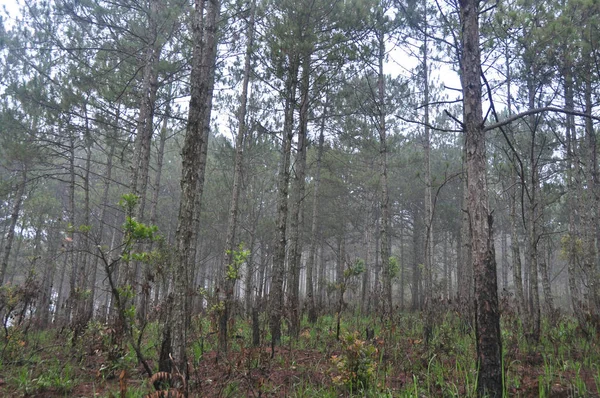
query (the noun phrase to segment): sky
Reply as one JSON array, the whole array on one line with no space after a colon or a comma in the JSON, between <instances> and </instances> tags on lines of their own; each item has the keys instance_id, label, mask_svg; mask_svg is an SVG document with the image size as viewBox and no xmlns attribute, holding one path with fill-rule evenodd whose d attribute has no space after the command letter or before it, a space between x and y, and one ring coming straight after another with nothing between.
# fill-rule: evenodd
<instances>
[{"instance_id":1,"label":"sky","mask_svg":"<svg viewBox=\"0 0 600 398\"><path fill-rule=\"evenodd\" d=\"M416 60L400 50L392 48L389 54L389 59L384 68L384 73L394 75L401 74L406 76L406 71L413 69L416 64ZM438 68L431 73L432 80L439 82L447 87L460 88L460 81L458 75L448 65L438 65ZM19 12L19 8L23 4L23 0L0 0L0 13L3 17L5 26L10 27ZM458 96L456 91L443 90L448 99L454 99Z\"/></svg>"}]
</instances>

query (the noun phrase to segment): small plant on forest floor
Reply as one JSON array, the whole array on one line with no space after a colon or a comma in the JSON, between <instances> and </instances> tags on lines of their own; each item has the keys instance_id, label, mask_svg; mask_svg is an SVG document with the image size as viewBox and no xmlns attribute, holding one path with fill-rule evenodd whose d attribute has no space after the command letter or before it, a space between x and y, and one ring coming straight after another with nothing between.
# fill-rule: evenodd
<instances>
[{"instance_id":1,"label":"small plant on forest floor","mask_svg":"<svg viewBox=\"0 0 600 398\"><path fill-rule=\"evenodd\" d=\"M588 395L587 387L581 375L581 364L576 364L576 373L575 377L572 381L571 385L572 391L572 396L582 397Z\"/></svg>"},{"instance_id":2,"label":"small plant on forest floor","mask_svg":"<svg viewBox=\"0 0 600 398\"><path fill-rule=\"evenodd\" d=\"M359 338L359 332L344 335L341 339L342 347L342 354L332 357L332 362L340 374L333 377L333 383L340 385L344 385L352 391L365 390L374 384L377 366L377 350L374 346Z\"/></svg>"},{"instance_id":3,"label":"small plant on forest floor","mask_svg":"<svg viewBox=\"0 0 600 398\"><path fill-rule=\"evenodd\" d=\"M78 380L74 376L73 368L67 363L61 370L59 362L50 366L38 377L34 381L36 387L38 391L54 390L57 392L67 394L78 384Z\"/></svg>"}]
</instances>

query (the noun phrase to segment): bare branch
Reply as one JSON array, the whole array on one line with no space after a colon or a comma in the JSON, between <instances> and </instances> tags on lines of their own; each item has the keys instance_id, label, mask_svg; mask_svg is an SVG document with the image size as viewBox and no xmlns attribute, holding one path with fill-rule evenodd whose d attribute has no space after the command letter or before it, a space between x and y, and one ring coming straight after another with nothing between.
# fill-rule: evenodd
<instances>
[{"instance_id":1,"label":"bare branch","mask_svg":"<svg viewBox=\"0 0 600 398\"><path fill-rule=\"evenodd\" d=\"M444 113L458 124L462 127L461 128L460 132L463 132L464 130L464 126L463 122L458 119L454 116L447 110L444 110Z\"/></svg>"},{"instance_id":2,"label":"bare branch","mask_svg":"<svg viewBox=\"0 0 600 398\"><path fill-rule=\"evenodd\" d=\"M418 124L432 129L437 131L444 132L456 133L458 132L462 133L463 131L464 130L448 129L442 128L431 125L431 124L416 120L407 119L399 115L395 115L395 117L405 122L413 124Z\"/></svg>"},{"instance_id":3,"label":"bare branch","mask_svg":"<svg viewBox=\"0 0 600 398\"><path fill-rule=\"evenodd\" d=\"M576 111L571 111L561 108L549 106L529 110L516 114L503 120L490 125L484 127L484 131L488 131L497 128L502 127L526 116L537 114L545 112L549 112L564 113L564 114L590 118L597 121L600 121L600 117L592 115L588 115L582 112Z\"/></svg>"}]
</instances>

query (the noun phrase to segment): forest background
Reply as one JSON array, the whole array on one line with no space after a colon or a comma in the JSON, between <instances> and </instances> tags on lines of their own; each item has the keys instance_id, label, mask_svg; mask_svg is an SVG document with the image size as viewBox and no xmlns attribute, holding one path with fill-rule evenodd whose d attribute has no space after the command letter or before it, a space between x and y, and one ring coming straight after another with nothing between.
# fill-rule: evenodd
<instances>
[{"instance_id":1,"label":"forest background","mask_svg":"<svg viewBox=\"0 0 600 398\"><path fill-rule=\"evenodd\" d=\"M26 369L21 383L7 383L11 391L39 392L40 369L15 360L28 348L38 355L41 336L68 337L74 350L90 336L98 337L103 360L98 375L109 379L121 374L121 394L127 393L126 371L136 368L150 377L163 370L181 394L195 394L209 387L198 374L203 360L229 364L250 345L270 354L254 364L273 363L279 348L328 334L335 349L313 347L335 369L325 388L334 394L343 388L381 394L423 389L432 394L474 395L532 394L599 391L600 373L596 360L600 305L600 193L596 137L600 3L594 0L553 1L399 0L292 1L146 0L58 0L49 2L23 1L18 11L5 9L0 20L0 312L4 324L2 366ZM245 376L246 394L283 396L261 376ZM440 360L441 379L429 371L440 350L462 345L465 362ZM406 369L395 362L402 350L427 359L423 367ZM437 346L445 324L454 336ZM573 343L567 354L543 349ZM221 394L237 381L213 387ZM56 378L65 382L64 366Z\"/></svg>"}]
</instances>

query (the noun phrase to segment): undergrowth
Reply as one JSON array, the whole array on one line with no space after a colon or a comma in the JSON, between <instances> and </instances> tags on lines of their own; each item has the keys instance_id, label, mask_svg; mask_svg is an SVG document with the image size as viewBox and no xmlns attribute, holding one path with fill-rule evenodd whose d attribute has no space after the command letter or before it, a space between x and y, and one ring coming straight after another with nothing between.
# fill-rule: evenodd
<instances>
[{"instance_id":1,"label":"undergrowth","mask_svg":"<svg viewBox=\"0 0 600 398\"><path fill-rule=\"evenodd\" d=\"M322 316L313 325L304 320L298 340L286 337L271 359L266 314L261 315L261 347L252 347L252 322L238 317L230 329L230 353L216 360L217 335L214 322L208 317L194 319L188 347L190 362L190 396L215 397L334 397L345 396L368 397L475 397L477 387L476 347L472 328L459 314L449 311L439 315L430 334L425 336L422 316L417 313L402 313L386 319L344 313L341 319L340 340L336 339L337 316ZM152 391L131 347L115 347L111 327L97 322L89 324L82 337L72 344L70 330L24 331L14 327L0 343L4 348L0 357L0 395L52 397L67 396L112 396L143 397ZM517 317L504 315L502 322L504 396L540 397L561 396L587 397L600 396L600 351L597 341L586 336L572 319L563 317L552 323L544 319L540 342L527 341ZM149 324L142 349L156 371L160 342L160 326Z\"/></svg>"}]
</instances>

